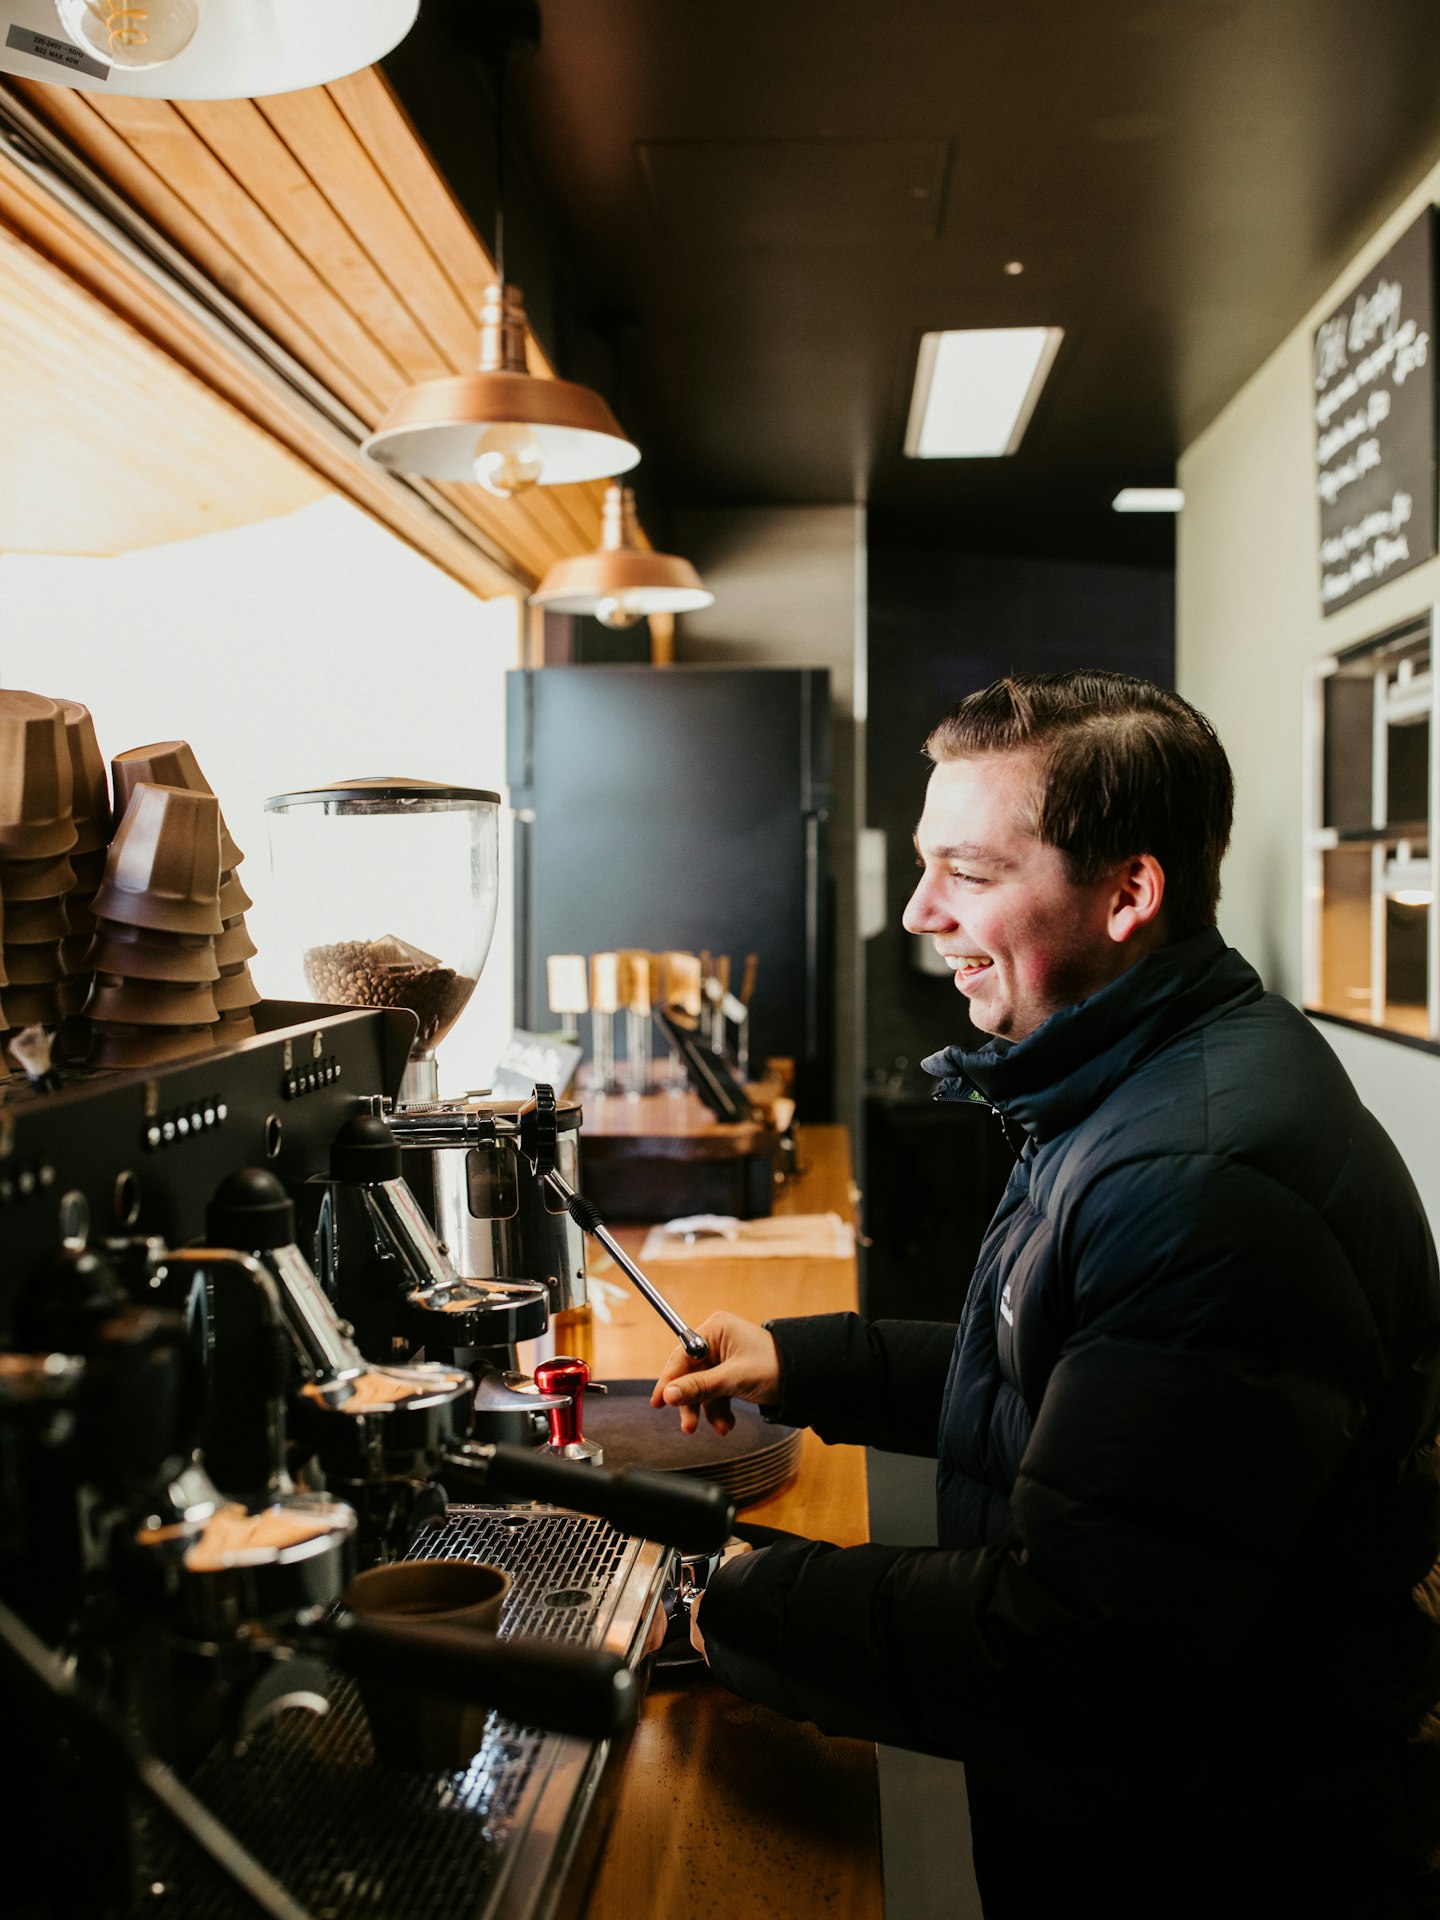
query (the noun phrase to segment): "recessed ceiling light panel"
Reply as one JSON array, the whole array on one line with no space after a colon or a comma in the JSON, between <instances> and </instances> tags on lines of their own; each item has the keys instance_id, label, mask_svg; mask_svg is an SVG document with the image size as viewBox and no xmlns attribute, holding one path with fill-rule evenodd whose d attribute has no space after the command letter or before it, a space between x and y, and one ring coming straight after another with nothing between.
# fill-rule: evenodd
<instances>
[{"instance_id":1,"label":"recessed ceiling light panel","mask_svg":"<svg viewBox=\"0 0 1440 1920\"><path fill-rule=\"evenodd\" d=\"M1014 453L1018 446L1064 334L1059 327L1020 328L955 330L926 333L922 339L904 448L906 455L916 458L994 457Z\"/></svg>"},{"instance_id":2,"label":"recessed ceiling light panel","mask_svg":"<svg viewBox=\"0 0 1440 1920\"><path fill-rule=\"evenodd\" d=\"M1118 492L1111 503L1114 511L1125 513L1178 513L1184 506L1184 494L1180 488L1154 487L1127 487Z\"/></svg>"}]
</instances>

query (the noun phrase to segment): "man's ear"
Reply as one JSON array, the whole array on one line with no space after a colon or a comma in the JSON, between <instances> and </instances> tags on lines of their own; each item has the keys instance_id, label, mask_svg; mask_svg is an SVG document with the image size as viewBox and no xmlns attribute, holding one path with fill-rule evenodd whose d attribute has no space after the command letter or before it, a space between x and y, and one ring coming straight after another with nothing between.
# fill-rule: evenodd
<instances>
[{"instance_id":1,"label":"man's ear","mask_svg":"<svg viewBox=\"0 0 1440 1920\"><path fill-rule=\"evenodd\" d=\"M1151 854L1141 854L1130 859L1118 870L1113 887L1107 931L1114 942L1125 943L1155 929L1162 908L1165 889L1165 875L1159 862Z\"/></svg>"}]
</instances>

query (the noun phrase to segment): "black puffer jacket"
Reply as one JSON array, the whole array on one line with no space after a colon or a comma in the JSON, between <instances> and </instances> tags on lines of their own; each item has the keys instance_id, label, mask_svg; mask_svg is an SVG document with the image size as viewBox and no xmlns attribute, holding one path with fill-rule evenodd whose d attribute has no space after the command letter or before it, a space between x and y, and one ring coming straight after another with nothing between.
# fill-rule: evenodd
<instances>
[{"instance_id":1,"label":"black puffer jacket","mask_svg":"<svg viewBox=\"0 0 1440 1920\"><path fill-rule=\"evenodd\" d=\"M1113 1915L1297 1910L1371 1917L1429 1912L1424 1863L1440 1840L1440 1783L1427 1718L1440 1693L1440 1463L1440 1280L1422 1209L1403 1165L1316 1031L1211 930L1157 953L1020 1043L937 1057L943 1097L988 1099L1024 1144L983 1246L959 1329L840 1316L776 1322L786 1393L777 1418L812 1425L826 1438L938 1455L939 1549L846 1548L795 1540L727 1565L701 1614L714 1673L728 1686L834 1731L965 1758L986 1914L1042 1915L1050 1901L1092 1895Z\"/></svg>"}]
</instances>

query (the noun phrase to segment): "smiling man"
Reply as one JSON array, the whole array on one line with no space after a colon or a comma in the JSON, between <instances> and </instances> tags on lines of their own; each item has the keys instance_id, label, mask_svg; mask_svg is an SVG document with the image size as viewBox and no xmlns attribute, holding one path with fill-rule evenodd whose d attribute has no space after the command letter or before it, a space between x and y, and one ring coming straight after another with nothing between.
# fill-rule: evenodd
<instances>
[{"instance_id":1,"label":"smiling man","mask_svg":"<svg viewBox=\"0 0 1440 1920\"><path fill-rule=\"evenodd\" d=\"M988 1044L927 1061L942 1097L990 1104L1018 1150L1017 1165L983 1245L959 1327L826 1316L753 1326L718 1313L701 1327L717 1360L697 1371L677 1352L654 1393L692 1430L702 1413L723 1430L735 1395L826 1438L937 1456L938 1549L859 1548L788 1539L724 1565L696 1613L696 1636L720 1681L827 1729L965 1759L978 1878L990 1920L1045 1920L1075 1905L1121 1920L1300 1914L1343 1920L1410 1920L1439 1911L1440 1792L1434 1707L1440 1696L1440 1281L1426 1220L1406 1171L1318 1033L1225 945L1214 924L1233 796L1228 762L1208 722L1175 695L1116 675L1009 678L959 703L926 744L934 765L916 840L922 871L904 923L933 939Z\"/></svg>"}]
</instances>

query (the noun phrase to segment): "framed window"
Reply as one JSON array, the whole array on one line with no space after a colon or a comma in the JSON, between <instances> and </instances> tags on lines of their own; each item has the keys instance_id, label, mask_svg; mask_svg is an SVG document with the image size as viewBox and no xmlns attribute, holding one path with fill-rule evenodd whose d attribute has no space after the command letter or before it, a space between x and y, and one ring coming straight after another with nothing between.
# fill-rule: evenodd
<instances>
[{"instance_id":1,"label":"framed window","mask_svg":"<svg viewBox=\"0 0 1440 1920\"><path fill-rule=\"evenodd\" d=\"M1307 699L1305 996L1306 1010L1440 1049L1440 912L1432 857L1440 808L1436 742L1440 734L1436 640L1440 617L1435 611L1345 650L1312 669Z\"/></svg>"}]
</instances>

